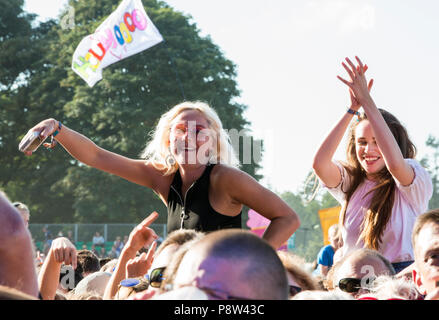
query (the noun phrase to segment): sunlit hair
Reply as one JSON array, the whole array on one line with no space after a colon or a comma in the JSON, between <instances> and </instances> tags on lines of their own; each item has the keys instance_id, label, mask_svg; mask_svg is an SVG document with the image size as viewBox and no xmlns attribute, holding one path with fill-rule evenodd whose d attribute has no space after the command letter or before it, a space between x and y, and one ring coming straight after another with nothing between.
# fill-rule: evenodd
<instances>
[{"instance_id":1,"label":"sunlit hair","mask_svg":"<svg viewBox=\"0 0 439 320\"><path fill-rule=\"evenodd\" d=\"M373 175L377 184L368 193L373 192L371 203L363 219L359 241L363 240L367 248L378 250L380 246L382 236L391 215L394 199L396 184L391 174L385 166L380 172ZM342 207L340 223L343 225L348 204L353 194L357 188L366 178L366 173L357 159L356 150L356 139L355 134L357 126L362 121L367 120L367 116L363 113L358 117L358 121L353 121L349 132L347 150L347 162L346 169L352 178L352 183L346 193L346 200ZM396 117L383 109L379 109L381 114L394 137L399 147L404 158L414 158L416 154L416 148L409 138L405 128Z\"/></svg>"},{"instance_id":2,"label":"sunlit hair","mask_svg":"<svg viewBox=\"0 0 439 320\"><path fill-rule=\"evenodd\" d=\"M301 259L290 252L280 251L276 251L286 271L291 275L302 290L318 290L320 289L319 285L315 279L313 278L311 274L304 270L302 267L304 263L299 260Z\"/></svg>"},{"instance_id":3,"label":"sunlit hair","mask_svg":"<svg viewBox=\"0 0 439 320\"><path fill-rule=\"evenodd\" d=\"M179 229L171 232L166 238L160 245L157 249L154 254L154 257L157 257L166 247L171 245L175 245L178 247L182 246L185 243L194 239L201 239L205 234L202 232L197 231L193 229Z\"/></svg>"},{"instance_id":4,"label":"sunlit hair","mask_svg":"<svg viewBox=\"0 0 439 320\"><path fill-rule=\"evenodd\" d=\"M407 300L418 300L419 294L413 281L409 281L403 278L395 278L391 276L385 275L380 275L374 280L371 288L369 288L370 292L365 296L373 296L379 300L384 300L388 299L397 298Z\"/></svg>"},{"instance_id":5,"label":"sunlit hair","mask_svg":"<svg viewBox=\"0 0 439 320\"><path fill-rule=\"evenodd\" d=\"M231 144L229 135L223 128L222 123L215 110L205 103L200 101L192 102L187 101L175 106L162 115L155 129L151 134L152 139L147 144L140 157L145 159L153 165L157 170L163 170L165 175L169 175L178 170L178 164L174 161L173 163L169 161L170 153L169 146L171 125L173 120L184 111L189 110L197 110L205 117L209 125L209 129L213 131L210 137L213 139L213 144L217 146L210 153L209 162L225 164L235 167L239 167L239 160L235 153Z\"/></svg>"}]
</instances>

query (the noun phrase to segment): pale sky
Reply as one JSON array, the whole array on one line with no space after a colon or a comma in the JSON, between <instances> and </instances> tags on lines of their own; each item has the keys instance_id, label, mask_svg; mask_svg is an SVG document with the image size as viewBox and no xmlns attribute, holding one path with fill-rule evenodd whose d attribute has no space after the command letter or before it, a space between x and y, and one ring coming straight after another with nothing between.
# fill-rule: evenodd
<instances>
[{"instance_id":1,"label":"pale sky","mask_svg":"<svg viewBox=\"0 0 439 320\"><path fill-rule=\"evenodd\" d=\"M347 87L337 79L336 75L347 76L341 64L343 58L358 55L369 67L367 74L375 80L372 95L377 105L393 113L407 128L409 134L418 149L418 160L427 153L425 142L430 133L439 139L439 104L437 98L439 90L439 18L439 1L432 0L222 0L167 0L168 4L177 10L191 15L202 35L210 35L213 42L221 48L227 58L236 63L238 73L237 82L242 94L238 101L248 106L245 116L252 124L251 128L256 136L265 140L265 149L262 173L265 177L262 183L275 191L296 191L304 180L311 167L313 156L321 142L344 113L349 105L349 97ZM25 9L38 14L42 18L56 17L66 0L27 0ZM344 159L344 141L336 155L336 159Z\"/></svg>"}]
</instances>

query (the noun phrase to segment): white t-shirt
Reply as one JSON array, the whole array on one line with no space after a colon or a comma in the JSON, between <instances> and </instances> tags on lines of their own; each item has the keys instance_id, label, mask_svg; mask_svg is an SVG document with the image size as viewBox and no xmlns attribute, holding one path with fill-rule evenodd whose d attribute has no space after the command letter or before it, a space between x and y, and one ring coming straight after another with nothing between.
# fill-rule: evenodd
<instances>
[{"instance_id":1,"label":"white t-shirt","mask_svg":"<svg viewBox=\"0 0 439 320\"><path fill-rule=\"evenodd\" d=\"M413 251L411 240L412 230L417 216L427 211L429 201L432 196L433 190L432 181L428 172L414 159L404 159L414 169L415 177L412 183L407 186L403 186L395 178L396 186L394 203L390 219L382 235L379 251L382 254L392 263L408 261L414 260ZM343 243L343 256L353 250L364 247L364 241L358 241L361 233L360 227L364 216L368 210L373 193L366 195L369 190L375 186L375 182L365 179L357 188L350 200L346 211L345 220L342 230ZM346 193L351 182L351 178L346 170L341 163L334 161L340 170L342 178L341 183L336 187L327 189L341 205L345 202Z\"/></svg>"}]
</instances>

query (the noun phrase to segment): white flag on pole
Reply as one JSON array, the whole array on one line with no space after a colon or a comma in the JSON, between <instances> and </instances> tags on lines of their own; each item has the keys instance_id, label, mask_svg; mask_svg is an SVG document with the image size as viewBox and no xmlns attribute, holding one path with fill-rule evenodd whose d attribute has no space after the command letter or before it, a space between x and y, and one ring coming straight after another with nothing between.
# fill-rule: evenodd
<instances>
[{"instance_id":1,"label":"white flag on pole","mask_svg":"<svg viewBox=\"0 0 439 320\"><path fill-rule=\"evenodd\" d=\"M82 39L75 51L73 55L72 68L79 76L85 80L90 87L93 87L95 83L102 79L102 70L109 65L149 48L155 45L163 40L162 36L146 14L141 0L123 0L116 10L98 27L94 34L89 35Z\"/></svg>"}]
</instances>

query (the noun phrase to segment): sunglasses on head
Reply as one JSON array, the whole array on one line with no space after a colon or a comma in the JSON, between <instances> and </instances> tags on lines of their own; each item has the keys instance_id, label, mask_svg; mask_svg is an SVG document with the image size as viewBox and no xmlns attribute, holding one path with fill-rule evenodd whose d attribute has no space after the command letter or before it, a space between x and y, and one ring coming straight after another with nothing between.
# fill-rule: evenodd
<instances>
[{"instance_id":1,"label":"sunglasses on head","mask_svg":"<svg viewBox=\"0 0 439 320\"><path fill-rule=\"evenodd\" d=\"M166 269L166 267L162 267L160 268L156 268L151 271L150 275L147 275L148 280L151 287L158 288L160 287L163 280L165 279L163 275Z\"/></svg>"},{"instance_id":2,"label":"sunglasses on head","mask_svg":"<svg viewBox=\"0 0 439 320\"><path fill-rule=\"evenodd\" d=\"M362 279L352 278L344 278L339 281L339 282L337 286L343 291L349 293L358 293L359 290L362 289ZM367 289L367 286L370 286L374 280L374 278L368 278L365 283L366 287L363 289Z\"/></svg>"}]
</instances>

